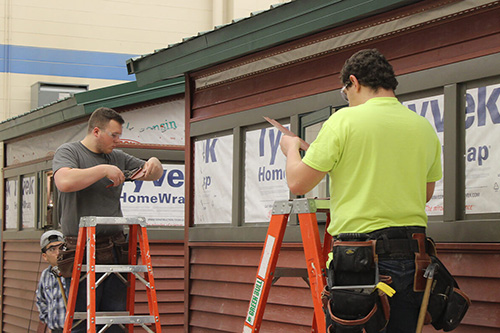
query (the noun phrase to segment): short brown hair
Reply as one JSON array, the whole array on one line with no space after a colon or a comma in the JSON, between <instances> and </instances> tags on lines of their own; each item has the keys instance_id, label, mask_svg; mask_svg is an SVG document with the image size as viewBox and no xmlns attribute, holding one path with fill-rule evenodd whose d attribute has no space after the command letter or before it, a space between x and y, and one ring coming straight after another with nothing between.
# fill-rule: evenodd
<instances>
[{"instance_id":1,"label":"short brown hair","mask_svg":"<svg viewBox=\"0 0 500 333\"><path fill-rule=\"evenodd\" d=\"M123 125L124 121L121 115L114 110L110 108L104 107L100 107L92 113L88 122L88 133L92 132L95 127L101 128L105 128L110 121L114 120Z\"/></svg>"}]
</instances>

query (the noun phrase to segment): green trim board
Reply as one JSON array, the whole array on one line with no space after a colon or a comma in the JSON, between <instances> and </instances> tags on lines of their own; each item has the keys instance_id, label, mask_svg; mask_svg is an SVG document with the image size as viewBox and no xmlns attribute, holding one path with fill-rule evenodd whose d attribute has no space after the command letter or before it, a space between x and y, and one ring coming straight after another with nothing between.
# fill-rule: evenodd
<instances>
[{"instance_id":1,"label":"green trim board","mask_svg":"<svg viewBox=\"0 0 500 333\"><path fill-rule=\"evenodd\" d=\"M372 15L417 2L419 0L387 0L383 1L371 0L310 0L306 1L293 1L259 13L255 15L189 38L182 42L141 57L129 59L127 63L128 74L135 74L139 85L143 85L178 76L196 70L204 68L265 49Z\"/></svg>"},{"instance_id":2,"label":"green trim board","mask_svg":"<svg viewBox=\"0 0 500 333\"><path fill-rule=\"evenodd\" d=\"M71 97L31 111L0 123L0 141L4 141L32 133L74 120L78 119L90 114L97 108L101 106L114 107L126 106L159 98L177 95L184 93L184 77L182 77L155 83L139 87L135 81L103 88L78 93Z\"/></svg>"}]
</instances>

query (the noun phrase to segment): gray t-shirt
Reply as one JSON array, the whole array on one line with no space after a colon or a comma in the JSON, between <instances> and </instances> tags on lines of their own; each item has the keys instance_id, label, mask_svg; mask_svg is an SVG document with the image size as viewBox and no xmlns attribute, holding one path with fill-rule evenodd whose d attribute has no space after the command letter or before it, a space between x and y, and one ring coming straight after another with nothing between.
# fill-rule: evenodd
<instances>
[{"instance_id":1,"label":"gray t-shirt","mask_svg":"<svg viewBox=\"0 0 500 333\"><path fill-rule=\"evenodd\" d=\"M113 183L107 178L103 178L95 183L84 189L74 192L59 192L58 210L63 234L67 236L77 236L79 229L79 221L81 216L109 216L122 217L120 198L122 185L115 187L106 187ZM54 174L62 167L85 169L102 164L108 164L115 165L123 171L144 166L144 161L116 149L109 154L98 154L91 151L80 142L73 142L61 145L56 152L53 161L53 170ZM98 225L96 229L96 235L112 235L122 230L123 226Z\"/></svg>"}]
</instances>

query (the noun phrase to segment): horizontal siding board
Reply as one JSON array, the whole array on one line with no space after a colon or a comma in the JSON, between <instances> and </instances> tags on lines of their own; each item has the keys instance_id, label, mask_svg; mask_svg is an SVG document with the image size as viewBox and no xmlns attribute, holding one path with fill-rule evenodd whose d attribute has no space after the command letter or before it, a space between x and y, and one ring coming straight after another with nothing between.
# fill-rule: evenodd
<instances>
[{"instance_id":1,"label":"horizontal siding board","mask_svg":"<svg viewBox=\"0 0 500 333\"><path fill-rule=\"evenodd\" d=\"M35 271L36 268L38 268L38 265L28 265L24 262L14 261L6 261L4 265L4 270L9 271L7 270L27 271L31 272ZM44 263L40 263L39 270L40 272L44 270L44 269L48 267L48 263L42 262Z\"/></svg>"},{"instance_id":2,"label":"horizontal siding board","mask_svg":"<svg viewBox=\"0 0 500 333\"><path fill-rule=\"evenodd\" d=\"M160 242L158 241L150 241L150 246L151 254L154 255L180 256L184 256L184 247L183 243L176 243L176 244Z\"/></svg>"},{"instance_id":3,"label":"horizontal siding board","mask_svg":"<svg viewBox=\"0 0 500 333\"><path fill-rule=\"evenodd\" d=\"M165 329L166 332L171 333L184 333L184 326L182 325L173 326L171 325L162 325L162 333ZM133 332L136 333L144 333L145 331L143 328L135 326Z\"/></svg>"},{"instance_id":4,"label":"horizontal siding board","mask_svg":"<svg viewBox=\"0 0 500 333\"><path fill-rule=\"evenodd\" d=\"M493 327L500 328L500 303L476 302L473 301L470 307L463 320L463 324L482 326L489 327Z\"/></svg>"},{"instance_id":5,"label":"horizontal siding board","mask_svg":"<svg viewBox=\"0 0 500 333\"><path fill-rule=\"evenodd\" d=\"M169 280L159 279L155 278L155 287L157 291L166 290L166 291L171 290L183 290L184 288L184 284L183 280ZM145 285L140 282L136 281L136 289L139 290L144 290L146 289Z\"/></svg>"},{"instance_id":6,"label":"horizontal siding board","mask_svg":"<svg viewBox=\"0 0 500 333\"><path fill-rule=\"evenodd\" d=\"M231 255L228 255L227 249L219 248L192 248L191 252L190 261L191 264L199 264L222 265L251 266L257 266L260 260L261 250L255 250L239 249L237 248L231 249Z\"/></svg>"},{"instance_id":7,"label":"horizontal siding board","mask_svg":"<svg viewBox=\"0 0 500 333\"><path fill-rule=\"evenodd\" d=\"M456 277L456 280L461 289L470 297L472 301L493 302L500 303L500 279L487 278L477 277Z\"/></svg>"},{"instance_id":8,"label":"horizontal siding board","mask_svg":"<svg viewBox=\"0 0 500 333\"><path fill-rule=\"evenodd\" d=\"M162 326L178 325L182 325L184 321L184 314L160 314L160 322Z\"/></svg>"},{"instance_id":9,"label":"horizontal siding board","mask_svg":"<svg viewBox=\"0 0 500 333\"><path fill-rule=\"evenodd\" d=\"M173 257L161 256L153 256L152 259L152 264L155 272L158 267L184 267L184 257L180 256Z\"/></svg>"},{"instance_id":10,"label":"horizontal siding board","mask_svg":"<svg viewBox=\"0 0 500 333\"><path fill-rule=\"evenodd\" d=\"M262 251L262 248L251 249L239 248L232 248L230 257L227 254L227 250L222 248L193 248L190 259L191 264L231 265L240 266L250 266L257 267L259 263ZM305 258L302 249L295 250L286 248L281 250L277 264L277 267L305 268Z\"/></svg>"},{"instance_id":11,"label":"horizontal siding board","mask_svg":"<svg viewBox=\"0 0 500 333\"><path fill-rule=\"evenodd\" d=\"M41 253L40 246L38 241L26 240L6 240L4 243L4 252L11 252L9 251L17 252L21 251L24 252Z\"/></svg>"},{"instance_id":12,"label":"horizontal siding board","mask_svg":"<svg viewBox=\"0 0 500 333\"><path fill-rule=\"evenodd\" d=\"M32 309L28 307L23 309L24 308L19 308L18 304L12 305L5 304L4 311L5 314L11 315L15 317L22 318L22 320L25 320L32 323L37 323L39 322L39 318L38 311L36 307L36 306Z\"/></svg>"},{"instance_id":13,"label":"horizontal siding board","mask_svg":"<svg viewBox=\"0 0 500 333\"><path fill-rule=\"evenodd\" d=\"M159 302L180 302L184 301L184 292L182 291L161 291L157 292L157 298ZM140 294L136 295L136 302L147 302L147 296L144 292L144 294Z\"/></svg>"},{"instance_id":14,"label":"horizontal siding board","mask_svg":"<svg viewBox=\"0 0 500 333\"><path fill-rule=\"evenodd\" d=\"M172 314L181 313L181 315L184 311L184 306L183 302L174 303L170 302L166 303L160 302L158 302L158 308L160 313L167 314ZM135 304L135 313L138 314L147 314L149 313L149 309L148 304L146 301L145 303L141 303Z\"/></svg>"},{"instance_id":15,"label":"horizontal siding board","mask_svg":"<svg viewBox=\"0 0 500 333\"><path fill-rule=\"evenodd\" d=\"M28 317L31 310L37 310L36 303L36 299L35 301L34 297L31 299L23 299L17 298L10 296L5 296L3 301L4 303L5 308L11 307L12 308L17 310L13 312L11 312L11 314L15 314L16 313L21 314L22 312L22 317ZM37 313L36 318L38 318L38 314ZM5 312L7 312L6 308L5 310L4 308Z\"/></svg>"},{"instance_id":16,"label":"horizontal siding board","mask_svg":"<svg viewBox=\"0 0 500 333\"><path fill-rule=\"evenodd\" d=\"M190 278L194 280L223 281L231 281L243 283L249 283L254 284L257 272L257 267L226 266L217 266L216 270L210 265L192 265ZM273 286L290 286L308 288L307 283L301 278L293 277L281 277Z\"/></svg>"},{"instance_id":17,"label":"horizontal siding board","mask_svg":"<svg viewBox=\"0 0 500 333\"><path fill-rule=\"evenodd\" d=\"M153 264L153 273L155 281L155 283L157 279L161 280L162 279L183 279L184 277L184 268L180 267L181 268L161 268L155 267Z\"/></svg>"},{"instance_id":18,"label":"horizontal siding board","mask_svg":"<svg viewBox=\"0 0 500 333\"><path fill-rule=\"evenodd\" d=\"M6 288L4 291L4 298L7 297L12 297L18 299L31 300L35 299L35 294L34 289L22 289Z\"/></svg>"},{"instance_id":19,"label":"horizontal siding board","mask_svg":"<svg viewBox=\"0 0 500 333\"><path fill-rule=\"evenodd\" d=\"M191 282L191 295L210 297L225 299L250 300L253 288L253 285L247 284L200 281L195 280ZM309 289L275 286L271 288L268 299L268 304L282 304L295 306L312 307L312 298Z\"/></svg>"},{"instance_id":20,"label":"horizontal siding board","mask_svg":"<svg viewBox=\"0 0 500 333\"><path fill-rule=\"evenodd\" d=\"M249 302L245 301L225 300L197 296L192 298L190 304L190 310L236 316L240 316L243 322L248 309ZM307 325L312 322L313 314L313 308L296 307L271 304L267 304L264 316L264 320L301 325Z\"/></svg>"},{"instance_id":21,"label":"horizontal siding board","mask_svg":"<svg viewBox=\"0 0 500 333\"><path fill-rule=\"evenodd\" d=\"M4 323L3 327L3 331L6 332L22 333L29 332L37 332L37 330L38 324L34 325L31 325L29 330L26 329L17 325L8 323Z\"/></svg>"},{"instance_id":22,"label":"horizontal siding board","mask_svg":"<svg viewBox=\"0 0 500 333\"><path fill-rule=\"evenodd\" d=\"M453 276L478 276L490 278L500 278L500 265L492 265L488 263L500 263L500 254L494 254L486 253L488 254L472 253L444 253L438 253L438 256Z\"/></svg>"},{"instance_id":23,"label":"horizontal siding board","mask_svg":"<svg viewBox=\"0 0 500 333\"><path fill-rule=\"evenodd\" d=\"M40 274L39 273L35 271L31 272L27 271L7 270L6 270L4 274L4 278L8 278L17 279L25 281L28 281L28 283L35 286L36 289L37 282L39 281Z\"/></svg>"},{"instance_id":24,"label":"horizontal siding board","mask_svg":"<svg viewBox=\"0 0 500 333\"><path fill-rule=\"evenodd\" d=\"M30 320L28 318L20 317L10 314L6 313L3 315L3 319L4 323L10 324L18 328L16 329L18 330L13 330L10 332L35 332L37 328L38 324L38 321Z\"/></svg>"},{"instance_id":25,"label":"horizontal siding board","mask_svg":"<svg viewBox=\"0 0 500 333\"><path fill-rule=\"evenodd\" d=\"M19 279L13 278L4 278L4 287L9 287L21 289L26 289L27 287L27 281ZM30 286L30 287L33 291L36 290L38 280L31 280L33 281L28 281Z\"/></svg>"},{"instance_id":26,"label":"horizontal siding board","mask_svg":"<svg viewBox=\"0 0 500 333\"><path fill-rule=\"evenodd\" d=\"M36 263L40 262L41 258L41 254L40 253L36 253L14 252L4 252L4 260L7 261L13 260L12 261Z\"/></svg>"},{"instance_id":27,"label":"horizontal siding board","mask_svg":"<svg viewBox=\"0 0 500 333\"><path fill-rule=\"evenodd\" d=\"M194 327L198 328L208 329L212 332L239 332L243 329L244 317L239 317L227 316L219 314L215 314L199 312L194 312L190 319L190 327L194 328L189 331L195 332ZM283 323L272 322L263 320L260 332L265 333L288 333L292 332L297 333L311 333L311 325L305 326L301 326Z\"/></svg>"}]
</instances>

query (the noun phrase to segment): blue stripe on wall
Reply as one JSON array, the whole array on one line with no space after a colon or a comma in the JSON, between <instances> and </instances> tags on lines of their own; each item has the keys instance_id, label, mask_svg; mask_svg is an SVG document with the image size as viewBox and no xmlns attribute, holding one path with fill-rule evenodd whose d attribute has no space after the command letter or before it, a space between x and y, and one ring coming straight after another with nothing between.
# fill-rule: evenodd
<instances>
[{"instance_id":1,"label":"blue stripe on wall","mask_svg":"<svg viewBox=\"0 0 500 333\"><path fill-rule=\"evenodd\" d=\"M0 72L11 73L73 77L81 77L86 78L131 81L135 80L134 75L128 75L126 67L126 60L134 57L137 55L126 54L71 50L70 50L0 44Z\"/></svg>"}]
</instances>

